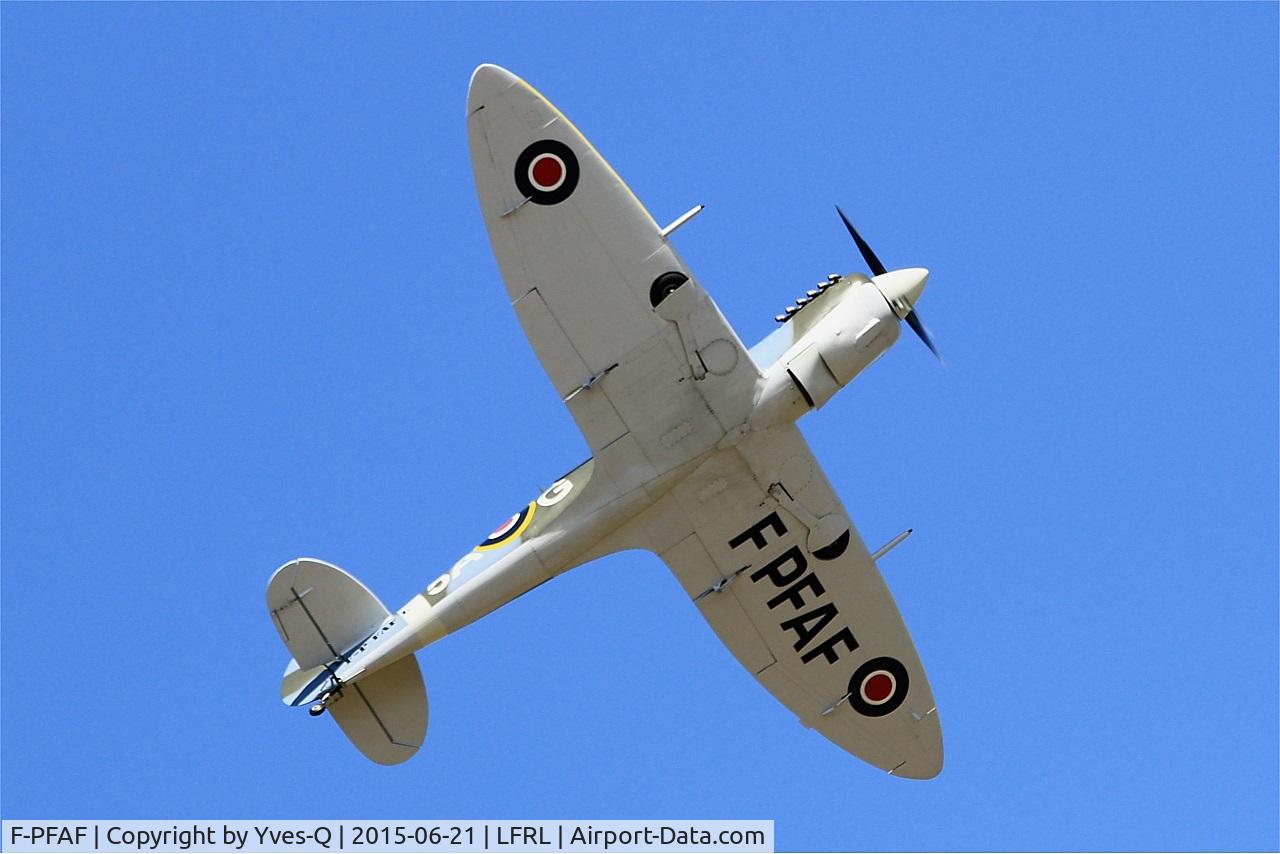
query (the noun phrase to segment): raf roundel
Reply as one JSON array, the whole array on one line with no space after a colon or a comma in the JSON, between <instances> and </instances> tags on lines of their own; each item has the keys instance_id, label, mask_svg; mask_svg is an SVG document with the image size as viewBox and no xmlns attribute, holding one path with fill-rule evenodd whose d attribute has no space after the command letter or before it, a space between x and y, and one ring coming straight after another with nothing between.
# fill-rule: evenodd
<instances>
[{"instance_id":1,"label":"raf roundel","mask_svg":"<svg viewBox=\"0 0 1280 854\"><path fill-rule=\"evenodd\" d=\"M909 686L909 678L905 667L894 658L880 657L866 662L856 669L848 684L849 703L855 710L864 716L877 717L886 715L897 709L905 699Z\"/></svg>"},{"instance_id":2,"label":"raf roundel","mask_svg":"<svg viewBox=\"0 0 1280 854\"><path fill-rule=\"evenodd\" d=\"M513 177L520 193L535 204L544 205L558 204L568 198L576 189L580 172L576 156L570 147L558 140L546 139L533 143L524 149L516 160Z\"/></svg>"},{"instance_id":3,"label":"raf roundel","mask_svg":"<svg viewBox=\"0 0 1280 854\"><path fill-rule=\"evenodd\" d=\"M544 153L535 158L529 168L529 179L535 189L545 192L552 192L560 187L565 180L566 172L563 160L553 153Z\"/></svg>"},{"instance_id":4,"label":"raf roundel","mask_svg":"<svg viewBox=\"0 0 1280 854\"><path fill-rule=\"evenodd\" d=\"M512 516L496 529L483 541L475 547L475 551L485 551L498 548L510 542L522 533L528 526L531 521L536 504L532 502Z\"/></svg>"},{"instance_id":5,"label":"raf roundel","mask_svg":"<svg viewBox=\"0 0 1280 854\"><path fill-rule=\"evenodd\" d=\"M863 679L860 688L861 697L864 701L874 705L883 704L892 696L896 681L891 673L885 670L879 670L872 673Z\"/></svg>"}]
</instances>

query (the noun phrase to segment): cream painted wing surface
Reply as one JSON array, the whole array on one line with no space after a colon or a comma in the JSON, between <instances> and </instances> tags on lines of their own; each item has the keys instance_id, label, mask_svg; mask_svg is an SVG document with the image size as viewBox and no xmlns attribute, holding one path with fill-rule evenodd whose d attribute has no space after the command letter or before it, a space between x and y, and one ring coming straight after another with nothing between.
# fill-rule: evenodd
<instances>
[{"instance_id":1,"label":"cream painted wing surface","mask_svg":"<svg viewBox=\"0 0 1280 854\"><path fill-rule=\"evenodd\" d=\"M468 104L468 133L475 180L482 212L511 301L537 356L583 433L592 452L621 489L637 486L713 448L726 432L745 421L758 371L740 340L662 234L655 221L599 153L555 107L521 79L494 65L478 67L471 81Z\"/></svg>"},{"instance_id":2,"label":"cream painted wing surface","mask_svg":"<svg viewBox=\"0 0 1280 854\"><path fill-rule=\"evenodd\" d=\"M942 756L941 731L932 693L913 643L893 599L871 557L799 431L792 425L750 435L734 448L714 454L656 505L642 521L646 534L714 630L742 664L804 723L859 758L901 777L931 778L941 770Z\"/></svg>"}]
</instances>

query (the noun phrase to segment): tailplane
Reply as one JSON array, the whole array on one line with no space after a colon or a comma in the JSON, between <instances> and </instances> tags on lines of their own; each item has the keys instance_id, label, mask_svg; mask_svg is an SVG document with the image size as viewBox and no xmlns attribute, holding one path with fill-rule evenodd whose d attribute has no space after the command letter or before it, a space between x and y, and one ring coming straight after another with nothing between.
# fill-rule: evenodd
<instances>
[{"instance_id":1,"label":"tailplane","mask_svg":"<svg viewBox=\"0 0 1280 854\"><path fill-rule=\"evenodd\" d=\"M282 701L291 706L311 705L313 715L329 710L345 734L368 759L383 765L397 764L410 758L424 742L428 715L425 687L416 658L410 653L364 676L361 669L341 679L338 672L353 650L369 641L382 630L390 614L374 594L354 578L334 565L302 557L279 568L268 583L267 601L274 625L293 657L285 672L281 687Z\"/></svg>"}]
</instances>

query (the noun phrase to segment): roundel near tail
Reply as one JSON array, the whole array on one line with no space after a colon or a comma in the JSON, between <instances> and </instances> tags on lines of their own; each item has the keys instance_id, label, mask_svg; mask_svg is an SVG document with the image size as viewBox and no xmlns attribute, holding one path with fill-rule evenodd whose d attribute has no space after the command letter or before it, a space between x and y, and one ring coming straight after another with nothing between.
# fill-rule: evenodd
<instances>
[{"instance_id":1,"label":"roundel near tail","mask_svg":"<svg viewBox=\"0 0 1280 854\"><path fill-rule=\"evenodd\" d=\"M531 522L537 506L536 502L530 502L491 533L479 544L475 547L475 551L487 551L499 548L510 543L517 537L524 532Z\"/></svg>"}]
</instances>

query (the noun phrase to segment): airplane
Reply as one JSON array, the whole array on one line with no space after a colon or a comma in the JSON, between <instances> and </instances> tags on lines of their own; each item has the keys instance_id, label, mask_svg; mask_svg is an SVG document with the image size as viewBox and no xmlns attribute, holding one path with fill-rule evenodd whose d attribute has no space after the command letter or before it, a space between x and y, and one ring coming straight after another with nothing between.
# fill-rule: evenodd
<instances>
[{"instance_id":1,"label":"airplane","mask_svg":"<svg viewBox=\"0 0 1280 854\"><path fill-rule=\"evenodd\" d=\"M469 147L480 206L509 297L529 342L590 448L591 456L530 501L394 613L353 576L324 561L302 557L282 565L269 580L266 604L291 657L280 690L285 704L331 714L351 742L371 761L389 766L410 759L425 740L428 711L424 682L414 653L572 568L625 549L656 552L735 659L802 722L859 759L901 778L928 779L940 773L943 756L939 714L919 656L875 561L911 531L869 553L795 421L825 403L894 344L905 322L937 357L938 352L914 309L929 276L923 268L887 270L841 209L836 210L872 273L832 274L776 317L778 328L749 350L670 243L671 235L701 210L699 206L662 228L593 146L562 113L523 79L487 63L471 77L467 107Z\"/></svg>"}]
</instances>

